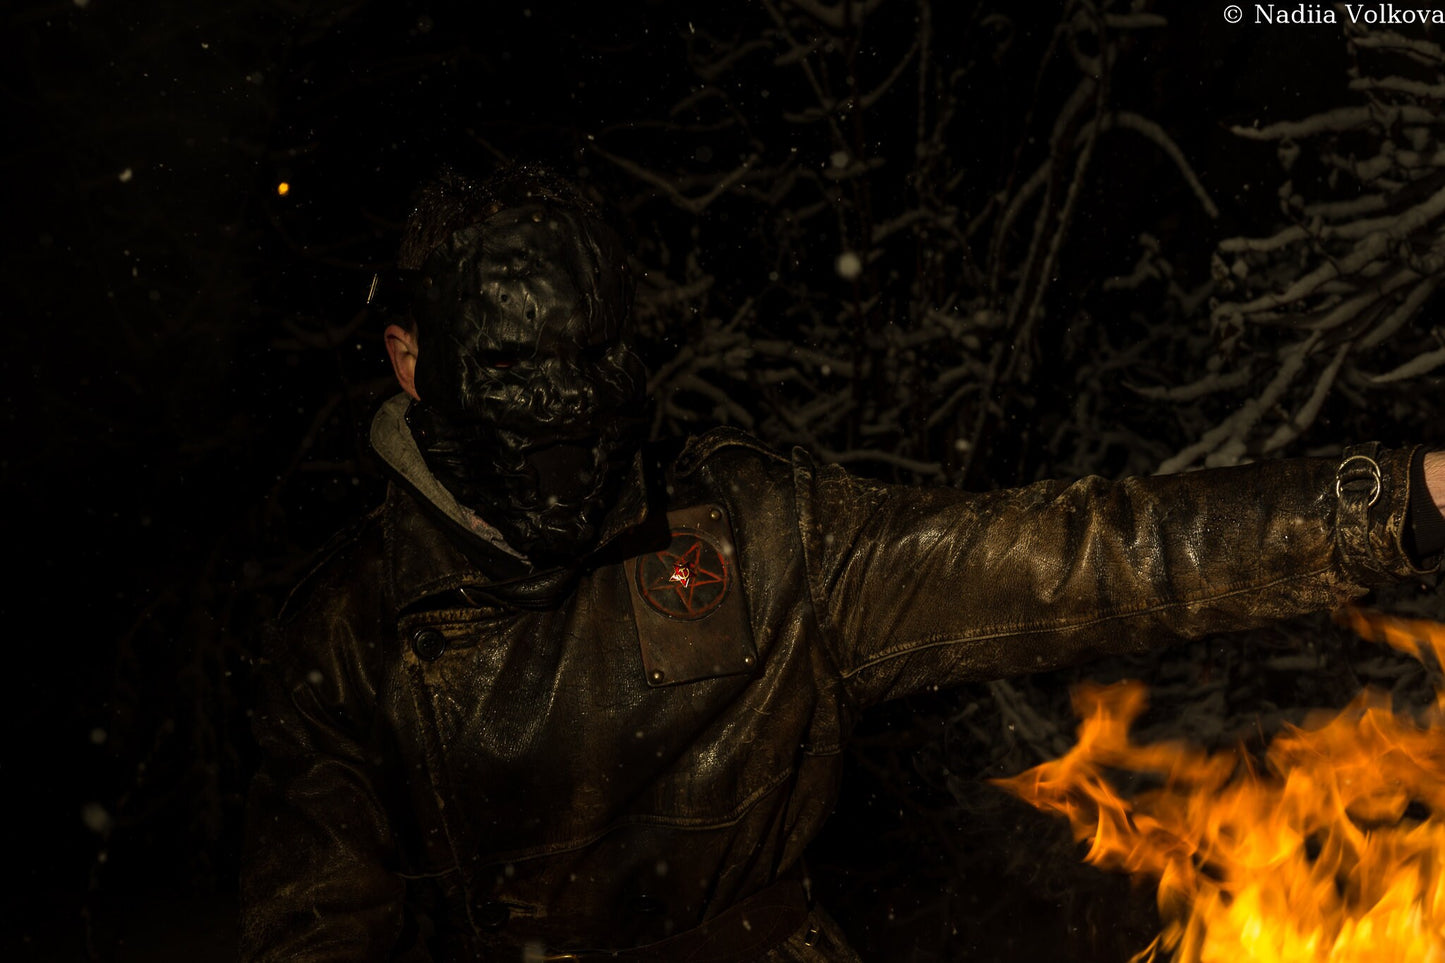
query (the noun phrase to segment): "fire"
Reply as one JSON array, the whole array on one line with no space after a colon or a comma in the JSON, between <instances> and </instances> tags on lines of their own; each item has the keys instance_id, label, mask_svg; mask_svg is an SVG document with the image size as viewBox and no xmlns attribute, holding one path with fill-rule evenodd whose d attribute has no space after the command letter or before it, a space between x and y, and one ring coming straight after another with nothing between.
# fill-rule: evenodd
<instances>
[{"instance_id":1,"label":"fire","mask_svg":"<svg viewBox=\"0 0 1445 963\"><path fill-rule=\"evenodd\" d=\"M1088 863L1156 880L1163 931L1130 963L1147 963L1171 952L1176 963L1258 963L1414 961L1445 963L1445 687L1437 687L1436 701L1416 719L1393 712L1387 693L1366 689L1339 713L1320 713L1274 737L1261 764L1242 748L1211 753L1182 743L1135 744L1128 731L1147 703L1143 684L1128 682L1112 686L1084 686L1073 693L1079 718L1078 744L1066 755L999 783L1036 807L1068 816L1077 839L1088 843ZM1341 619L1362 635L1423 660L1428 652L1445 665L1445 624L1347 610ZM1153 787L1127 795L1114 790L1108 773L1129 773Z\"/></svg>"}]
</instances>

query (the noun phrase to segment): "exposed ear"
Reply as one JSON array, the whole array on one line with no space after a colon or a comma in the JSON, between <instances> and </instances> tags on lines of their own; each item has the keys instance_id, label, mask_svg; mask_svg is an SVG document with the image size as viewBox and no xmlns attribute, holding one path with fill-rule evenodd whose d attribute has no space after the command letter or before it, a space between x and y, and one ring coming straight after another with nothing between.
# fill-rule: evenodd
<instances>
[{"instance_id":1,"label":"exposed ear","mask_svg":"<svg viewBox=\"0 0 1445 963\"><path fill-rule=\"evenodd\" d=\"M390 358L395 375L402 390L414 400L420 400L415 387L415 371L418 355L418 347L415 328L409 330L393 323L385 329L384 336L386 350Z\"/></svg>"}]
</instances>

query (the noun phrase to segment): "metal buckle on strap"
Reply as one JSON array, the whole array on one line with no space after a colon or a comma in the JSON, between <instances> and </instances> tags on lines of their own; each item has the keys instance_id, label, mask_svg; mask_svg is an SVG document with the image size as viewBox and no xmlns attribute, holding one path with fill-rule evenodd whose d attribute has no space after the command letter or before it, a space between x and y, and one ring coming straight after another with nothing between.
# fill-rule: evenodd
<instances>
[{"instance_id":1,"label":"metal buckle on strap","mask_svg":"<svg viewBox=\"0 0 1445 963\"><path fill-rule=\"evenodd\" d=\"M1362 482L1368 482L1370 486L1366 507L1373 506L1382 491L1382 475L1378 463L1370 456L1356 453L1346 456L1337 469L1335 489L1337 499L1343 501L1346 487L1356 485Z\"/></svg>"}]
</instances>

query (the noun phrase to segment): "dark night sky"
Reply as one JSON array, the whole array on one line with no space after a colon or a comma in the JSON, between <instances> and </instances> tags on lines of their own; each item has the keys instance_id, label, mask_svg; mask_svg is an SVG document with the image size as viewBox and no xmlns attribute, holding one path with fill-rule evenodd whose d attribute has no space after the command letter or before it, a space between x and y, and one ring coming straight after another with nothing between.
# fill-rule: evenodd
<instances>
[{"instance_id":1,"label":"dark night sky","mask_svg":"<svg viewBox=\"0 0 1445 963\"><path fill-rule=\"evenodd\" d=\"M494 151L590 167L605 190L621 177L586 152L589 132L660 117L690 81L681 39L691 21L717 23L726 16L694 4L447 4L366 0L314 5L248 0L212 3L21 0L2 14L7 145L1 152L10 233L4 265L6 444L0 459L11 560L7 746L0 768L13 803L4 845L24 866L24 936L76 946L77 908L88 893L98 915L126 913L125 891L229 891L234 870L237 803L252 761L244 726L246 657L306 553L379 494L377 479L295 470L306 461L365 463L353 430L370 414L365 405L318 421L318 409L344 385L349 399L378 395L388 375L375 333L351 327L369 271L389 259L412 186L442 158L486 161ZM1311 107L1337 72L1325 28L1226 27L1215 4L1161 4L1174 22L1130 80L1227 197L1238 163L1220 121L1296 114ZM325 317L342 333L334 343L305 344L288 323ZM1224 203L1227 229L1250 229L1243 208ZM1145 192L1121 201L1120 218L1155 202ZM1011 93L981 92L1009 113ZM740 4L736 17L760 17L754 4Z\"/></svg>"}]
</instances>

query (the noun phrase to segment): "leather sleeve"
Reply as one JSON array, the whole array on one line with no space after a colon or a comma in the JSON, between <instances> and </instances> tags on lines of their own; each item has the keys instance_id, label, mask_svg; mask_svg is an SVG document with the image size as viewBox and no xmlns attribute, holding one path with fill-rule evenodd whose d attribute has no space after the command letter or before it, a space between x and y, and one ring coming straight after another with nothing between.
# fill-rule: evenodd
<instances>
[{"instance_id":1,"label":"leather sleeve","mask_svg":"<svg viewBox=\"0 0 1445 963\"><path fill-rule=\"evenodd\" d=\"M1364 593L1371 584L1422 575L1401 544L1409 497L1409 451L1381 452L1373 445L1347 465L1336 459L1275 460L1240 467L1111 482L1096 477L986 493L883 485L855 478L835 466L819 467L795 452L793 466L799 521L814 607L851 696L862 706L938 686L1052 669L1093 657L1143 649L1171 638L1231 630L1335 606Z\"/></svg>"},{"instance_id":2,"label":"leather sleeve","mask_svg":"<svg viewBox=\"0 0 1445 963\"><path fill-rule=\"evenodd\" d=\"M264 759L250 789L241 885L243 962L308 963L396 960L403 923L404 883L395 871L397 851L380 792L381 766L377 741L371 732L375 693L364 677L367 645L341 603L344 593L319 593L333 598L309 603L272 635L260 671L259 698L252 725Z\"/></svg>"}]
</instances>

